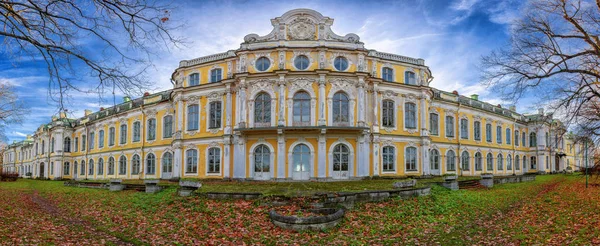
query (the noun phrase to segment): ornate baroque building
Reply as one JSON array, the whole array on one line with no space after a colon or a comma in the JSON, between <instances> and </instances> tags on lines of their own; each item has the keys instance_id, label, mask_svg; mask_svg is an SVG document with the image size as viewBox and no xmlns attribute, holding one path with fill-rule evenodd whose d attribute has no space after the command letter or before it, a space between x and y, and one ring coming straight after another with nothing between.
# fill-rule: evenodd
<instances>
[{"instance_id":1,"label":"ornate baroque building","mask_svg":"<svg viewBox=\"0 0 600 246\"><path fill-rule=\"evenodd\" d=\"M9 146L4 153L4 170L19 172L21 176L86 179L201 178L272 180L347 179L377 176L441 175L447 173L463 175L478 175L485 172L500 175L560 171L583 164L583 150L556 120L542 111L532 115L519 114L512 108L504 108L479 101L476 94L469 97L438 90L429 86L434 77L424 60L366 49L357 34L337 35L331 29L334 20L310 9L295 9L271 20L274 29L265 36L247 34L239 49L181 62L171 77L176 82L173 89L132 100L126 97L121 104L95 112L86 110L85 117L71 120L63 114L53 117L52 122L39 127L32 137Z\"/></svg>"}]
</instances>

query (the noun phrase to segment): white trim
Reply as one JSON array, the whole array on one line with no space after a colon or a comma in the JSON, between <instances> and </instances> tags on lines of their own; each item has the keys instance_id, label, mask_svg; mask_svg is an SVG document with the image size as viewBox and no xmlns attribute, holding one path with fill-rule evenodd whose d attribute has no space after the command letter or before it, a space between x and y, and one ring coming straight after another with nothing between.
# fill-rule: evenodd
<instances>
[{"instance_id":1,"label":"white trim","mask_svg":"<svg viewBox=\"0 0 600 246\"><path fill-rule=\"evenodd\" d=\"M256 73L262 73L267 72L274 67L275 63L274 59L271 56L271 52L267 51L267 52L254 53L254 59L250 62L254 69ZM270 62L269 66L266 70L260 71L262 70L257 69L256 65L256 61L263 57L267 58Z\"/></svg>"},{"instance_id":2,"label":"white trim","mask_svg":"<svg viewBox=\"0 0 600 246\"><path fill-rule=\"evenodd\" d=\"M381 79L385 82L397 82L395 76L396 78L396 72L392 65L389 63L385 63L381 65L380 70L380 74L379 72ZM392 70L392 80L390 81L385 80L383 77L383 72L384 68L388 68Z\"/></svg>"},{"instance_id":3,"label":"white trim","mask_svg":"<svg viewBox=\"0 0 600 246\"><path fill-rule=\"evenodd\" d=\"M312 56L311 57L311 52L310 50L302 51L298 51L294 50L293 53L293 55L290 61L288 62L291 62L293 68L298 71L306 71L314 64L314 60ZM306 69L300 69L297 67L296 66L295 61L297 57L302 56L302 55L307 57L309 61L308 65Z\"/></svg>"},{"instance_id":4,"label":"white trim","mask_svg":"<svg viewBox=\"0 0 600 246\"><path fill-rule=\"evenodd\" d=\"M355 152L353 146L349 142L342 138L341 138L331 144L329 148L328 155L328 168L330 177L336 179L333 174L333 151L335 147L339 144L344 144L348 148L350 152L349 155L348 172L348 176L346 177L336 177L339 179L347 179L350 177L354 177L354 166Z\"/></svg>"},{"instance_id":5,"label":"white trim","mask_svg":"<svg viewBox=\"0 0 600 246\"><path fill-rule=\"evenodd\" d=\"M205 175L208 176L221 176L223 173L223 150L221 146L217 144L216 146L214 145L209 145L205 150ZM208 161L209 155L209 151L211 148L215 148L219 149L219 173L209 173L209 159Z\"/></svg>"},{"instance_id":6,"label":"white trim","mask_svg":"<svg viewBox=\"0 0 600 246\"><path fill-rule=\"evenodd\" d=\"M263 140L258 139L260 140L258 141L252 145L249 149L249 153L250 167L249 165L250 170L249 175L250 173L250 178L254 179L255 178L254 157L254 149L260 145L264 145L268 147L270 152L269 154L270 158L269 159L270 163L269 172L270 177L262 177L262 179L268 180L273 178L274 176L274 169L276 164L274 160L276 153L274 147L269 143Z\"/></svg>"},{"instance_id":7,"label":"white trim","mask_svg":"<svg viewBox=\"0 0 600 246\"><path fill-rule=\"evenodd\" d=\"M420 168L419 158L420 159L419 151L420 153L419 148L420 147L408 144L404 147L404 159L403 166L406 174L407 173L419 173L421 169ZM415 148L415 165L416 169L414 170L408 170L406 166L407 156L407 149L410 148Z\"/></svg>"},{"instance_id":8,"label":"white trim","mask_svg":"<svg viewBox=\"0 0 600 246\"><path fill-rule=\"evenodd\" d=\"M195 145L192 147L188 145L183 152L183 161L182 165L183 169L182 172L183 176L198 176L199 174L199 155L200 153L198 147ZM188 173L186 170L187 168L187 157L188 159L187 152L190 150L196 150L196 171L195 173L193 172Z\"/></svg>"},{"instance_id":9,"label":"white trim","mask_svg":"<svg viewBox=\"0 0 600 246\"><path fill-rule=\"evenodd\" d=\"M225 117L224 107L225 103L223 99L223 97L220 93L216 93L216 95L215 95L211 93L211 95L206 97L207 102L205 106L204 104L204 109L206 113L205 121L205 128L206 132L210 132L214 134L216 134L217 133L213 131L221 131L224 129ZM221 112L220 127L218 128L210 128L210 105L214 102L219 102L221 105Z\"/></svg>"},{"instance_id":10,"label":"white trim","mask_svg":"<svg viewBox=\"0 0 600 246\"><path fill-rule=\"evenodd\" d=\"M398 158L398 148L392 143L388 141L384 141L380 146L380 166L381 174L396 174L398 170L397 160ZM383 151L384 147L392 147L394 152L393 153L393 157L394 170L389 171L385 171L383 168Z\"/></svg>"}]
</instances>

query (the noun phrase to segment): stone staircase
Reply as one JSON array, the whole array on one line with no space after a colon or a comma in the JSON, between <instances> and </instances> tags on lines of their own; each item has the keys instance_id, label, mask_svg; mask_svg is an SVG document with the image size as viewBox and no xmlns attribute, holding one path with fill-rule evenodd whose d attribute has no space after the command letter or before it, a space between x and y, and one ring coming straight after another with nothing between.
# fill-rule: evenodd
<instances>
[{"instance_id":1,"label":"stone staircase","mask_svg":"<svg viewBox=\"0 0 600 246\"><path fill-rule=\"evenodd\" d=\"M122 190L133 190L143 192L145 192L145 188L146 189L144 184L125 184L125 188Z\"/></svg>"},{"instance_id":2,"label":"stone staircase","mask_svg":"<svg viewBox=\"0 0 600 246\"><path fill-rule=\"evenodd\" d=\"M479 183L479 180L467 180L465 181L460 181L458 182L459 186L459 189L483 189L487 188Z\"/></svg>"}]
</instances>

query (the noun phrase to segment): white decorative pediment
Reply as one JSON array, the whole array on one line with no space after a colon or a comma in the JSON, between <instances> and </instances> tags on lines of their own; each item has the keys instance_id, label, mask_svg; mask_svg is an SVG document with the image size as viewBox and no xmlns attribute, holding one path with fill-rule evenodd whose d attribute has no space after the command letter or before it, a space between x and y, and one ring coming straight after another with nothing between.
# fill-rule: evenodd
<instances>
[{"instance_id":1,"label":"white decorative pediment","mask_svg":"<svg viewBox=\"0 0 600 246\"><path fill-rule=\"evenodd\" d=\"M357 81L349 80L351 79L341 78L333 78L329 80L329 81L332 87L331 86L330 94L330 98L333 94L332 95L331 93L334 93L340 90L342 90L348 93L351 98L354 98L355 94Z\"/></svg>"},{"instance_id":2,"label":"white decorative pediment","mask_svg":"<svg viewBox=\"0 0 600 246\"><path fill-rule=\"evenodd\" d=\"M312 92L313 90L312 86L314 79L310 79L306 77L300 77L298 78L288 79L288 89L290 92L290 94L294 94L293 93L299 90L304 90L308 92L313 96L314 96ZM290 97L294 95L288 95Z\"/></svg>"}]
</instances>

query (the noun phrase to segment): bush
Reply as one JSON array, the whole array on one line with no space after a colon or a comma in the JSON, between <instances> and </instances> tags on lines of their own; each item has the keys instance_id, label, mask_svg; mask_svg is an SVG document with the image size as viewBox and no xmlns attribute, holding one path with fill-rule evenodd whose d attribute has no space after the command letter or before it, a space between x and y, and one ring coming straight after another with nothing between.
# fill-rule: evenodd
<instances>
[{"instance_id":1,"label":"bush","mask_svg":"<svg viewBox=\"0 0 600 246\"><path fill-rule=\"evenodd\" d=\"M19 174L15 172L1 172L0 170L0 181L16 181L19 176Z\"/></svg>"}]
</instances>

